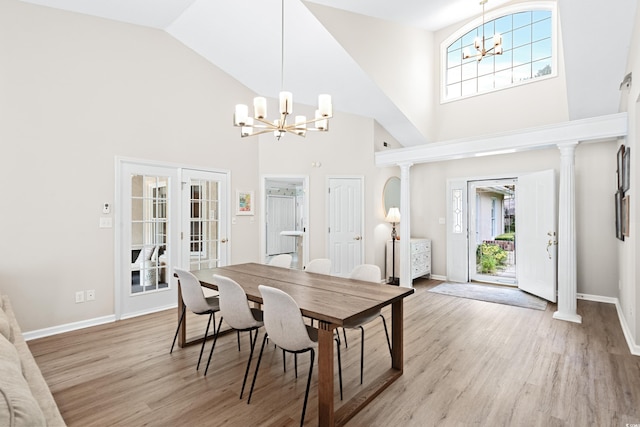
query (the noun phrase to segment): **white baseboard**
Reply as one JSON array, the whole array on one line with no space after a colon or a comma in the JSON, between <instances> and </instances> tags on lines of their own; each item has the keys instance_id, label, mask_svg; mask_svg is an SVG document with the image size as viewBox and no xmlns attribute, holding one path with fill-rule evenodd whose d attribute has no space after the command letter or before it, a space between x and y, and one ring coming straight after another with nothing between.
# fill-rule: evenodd
<instances>
[{"instance_id":1,"label":"white baseboard","mask_svg":"<svg viewBox=\"0 0 640 427\"><path fill-rule=\"evenodd\" d=\"M23 333L23 337L27 341L72 331L114 322L117 320L115 314L101 317L56 326ZM150 310L142 311L126 315L121 317L121 320L140 316L170 309L175 309L177 304L170 305L161 307Z\"/></svg>"},{"instance_id":2,"label":"white baseboard","mask_svg":"<svg viewBox=\"0 0 640 427\"><path fill-rule=\"evenodd\" d=\"M447 277L446 276L438 275L432 275L434 274L430 275L430 279L445 281L447 281Z\"/></svg>"},{"instance_id":3,"label":"white baseboard","mask_svg":"<svg viewBox=\"0 0 640 427\"><path fill-rule=\"evenodd\" d=\"M55 335L62 333L104 324L113 322L116 320L114 314L106 316L56 326L23 333L23 337L27 341L34 339Z\"/></svg>"},{"instance_id":4,"label":"white baseboard","mask_svg":"<svg viewBox=\"0 0 640 427\"><path fill-rule=\"evenodd\" d=\"M607 303L610 303L615 305L621 327L631 354L640 356L640 345L636 344L632 335L631 331L623 314L618 298L612 297L608 297L586 294L578 293L576 298L591 301Z\"/></svg>"}]
</instances>

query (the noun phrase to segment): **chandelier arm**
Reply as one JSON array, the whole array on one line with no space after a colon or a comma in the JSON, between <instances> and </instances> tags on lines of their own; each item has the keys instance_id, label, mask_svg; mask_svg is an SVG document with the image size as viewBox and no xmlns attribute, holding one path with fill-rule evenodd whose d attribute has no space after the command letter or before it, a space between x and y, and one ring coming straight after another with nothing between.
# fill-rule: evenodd
<instances>
[{"instance_id":1,"label":"chandelier arm","mask_svg":"<svg viewBox=\"0 0 640 427\"><path fill-rule=\"evenodd\" d=\"M256 136L262 134L274 132L278 128L272 128L274 129L270 129L260 130L260 131L245 135L241 135L242 138L247 137Z\"/></svg>"}]
</instances>

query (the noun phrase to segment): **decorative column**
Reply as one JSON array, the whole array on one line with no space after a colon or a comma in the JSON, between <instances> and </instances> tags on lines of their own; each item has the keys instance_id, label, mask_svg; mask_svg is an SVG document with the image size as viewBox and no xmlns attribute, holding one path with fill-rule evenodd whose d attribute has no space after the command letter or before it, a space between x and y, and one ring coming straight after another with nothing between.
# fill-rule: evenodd
<instances>
[{"instance_id":1,"label":"decorative column","mask_svg":"<svg viewBox=\"0 0 640 427\"><path fill-rule=\"evenodd\" d=\"M552 317L556 319L579 323L583 320L577 313L577 263L575 213L575 149L579 142L557 144L560 150L561 160L559 191L558 246L558 297L557 310Z\"/></svg>"},{"instance_id":2,"label":"decorative column","mask_svg":"<svg viewBox=\"0 0 640 427\"><path fill-rule=\"evenodd\" d=\"M414 163L403 163L398 165L400 166L401 189L400 206L400 257L400 286L412 288L411 271L410 236L411 236L410 223L410 168Z\"/></svg>"}]
</instances>

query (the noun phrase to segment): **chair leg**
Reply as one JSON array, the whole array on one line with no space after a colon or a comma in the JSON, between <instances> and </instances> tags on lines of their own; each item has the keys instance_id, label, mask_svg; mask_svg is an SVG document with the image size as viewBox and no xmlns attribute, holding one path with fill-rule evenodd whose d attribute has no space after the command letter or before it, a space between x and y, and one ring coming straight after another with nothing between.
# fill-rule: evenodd
<instances>
[{"instance_id":1,"label":"chair leg","mask_svg":"<svg viewBox=\"0 0 640 427\"><path fill-rule=\"evenodd\" d=\"M344 339L345 343L345 348L348 348L348 345L346 336L346 332L345 328L342 328L343 332Z\"/></svg>"},{"instance_id":2,"label":"chair leg","mask_svg":"<svg viewBox=\"0 0 640 427\"><path fill-rule=\"evenodd\" d=\"M237 330L237 343L238 351L242 350L241 349L240 344L240 332L241 331Z\"/></svg>"},{"instance_id":3,"label":"chair leg","mask_svg":"<svg viewBox=\"0 0 640 427\"><path fill-rule=\"evenodd\" d=\"M186 306L183 306L183 308L180 317L177 329L176 330L173 340L170 352L170 355L172 352L174 347L179 331L179 330L184 318L186 310Z\"/></svg>"},{"instance_id":4,"label":"chair leg","mask_svg":"<svg viewBox=\"0 0 640 427\"><path fill-rule=\"evenodd\" d=\"M206 376L208 371L209 365L214 351L218 336L221 326L223 319L223 317L221 316L218 324L217 331L214 323L214 334L215 334L213 343L211 348L206 367L205 371L204 376Z\"/></svg>"},{"instance_id":5,"label":"chair leg","mask_svg":"<svg viewBox=\"0 0 640 427\"><path fill-rule=\"evenodd\" d=\"M300 426L302 427L304 425L304 421L306 409L308 398L313 369L314 362L315 356L315 352L313 348L310 349L311 354L310 359L310 365L308 379L306 387L305 395L302 412Z\"/></svg>"},{"instance_id":6,"label":"chair leg","mask_svg":"<svg viewBox=\"0 0 640 427\"><path fill-rule=\"evenodd\" d=\"M360 384L363 384L363 377L364 357L364 330L362 326L359 326L359 327L361 331L361 348L360 375Z\"/></svg>"},{"instance_id":7,"label":"chair leg","mask_svg":"<svg viewBox=\"0 0 640 427\"><path fill-rule=\"evenodd\" d=\"M267 339L267 334L265 333L259 356L253 378L247 403L249 404L251 399L255 384L263 352Z\"/></svg>"},{"instance_id":8,"label":"chair leg","mask_svg":"<svg viewBox=\"0 0 640 427\"><path fill-rule=\"evenodd\" d=\"M339 334L337 339L336 337L335 339L337 346L338 369L339 378L340 394L340 399L343 400L343 386L342 381L341 364L341 360L340 345Z\"/></svg>"},{"instance_id":9,"label":"chair leg","mask_svg":"<svg viewBox=\"0 0 640 427\"><path fill-rule=\"evenodd\" d=\"M248 375L253 354L258 335L258 330L255 331L255 336L253 336L253 340L251 342L250 350L250 354L248 359L244 377L241 391L240 395L240 399L242 399L245 386ZM250 337L251 339L252 332L250 329Z\"/></svg>"},{"instance_id":10,"label":"chair leg","mask_svg":"<svg viewBox=\"0 0 640 427\"><path fill-rule=\"evenodd\" d=\"M201 348L197 366L197 370L199 370L199 367L206 342L210 325L213 318L214 332L215 334L215 313L211 311L209 318L205 332L204 338L203 341Z\"/></svg>"},{"instance_id":11,"label":"chair leg","mask_svg":"<svg viewBox=\"0 0 640 427\"><path fill-rule=\"evenodd\" d=\"M295 378L299 377L298 376L297 363L297 353L294 353L294 362Z\"/></svg>"},{"instance_id":12,"label":"chair leg","mask_svg":"<svg viewBox=\"0 0 640 427\"><path fill-rule=\"evenodd\" d=\"M386 338L390 355L392 358L392 349L388 332L386 321L383 315L381 313L380 316L382 319L384 327Z\"/></svg>"},{"instance_id":13,"label":"chair leg","mask_svg":"<svg viewBox=\"0 0 640 427\"><path fill-rule=\"evenodd\" d=\"M286 371L286 355L284 350L282 350L283 360L283 369L285 373Z\"/></svg>"}]
</instances>

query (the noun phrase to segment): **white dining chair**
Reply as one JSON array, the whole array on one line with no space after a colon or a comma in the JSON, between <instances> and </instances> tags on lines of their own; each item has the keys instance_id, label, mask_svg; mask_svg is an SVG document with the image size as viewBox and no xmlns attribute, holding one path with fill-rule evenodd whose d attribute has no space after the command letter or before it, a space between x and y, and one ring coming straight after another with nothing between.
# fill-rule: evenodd
<instances>
[{"instance_id":1,"label":"white dining chair","mask_svg":"<svg viewBox=\"0 0 640 427\"><path fill-rule=\"evenodd\" d=\"M312 260L306 265L305 270L306 272L319 274L330 275L331 271L331 260L326 258L317 258Z\"/></svg>"},{"instance_id":2,"label":"white dining chair","mask_svg":"<svg viewBox=\"0 0 640 427\"><path fill-rule=\"evenodd\" d=\"M268 264L272 266L282 267L286 268L290 268L291 267L292 259L293 259L292 255L288 254L280 254L275 256L270 260Z\"/></svg>"},{"instance_id":3,"label":"white dining chair","mask_svg":"<svg viewBox=\"0 0 640 427\"><path fill-rule=\"evenodd\" d=\"M360 375L360 383L363 384L364 352L364 330L363 326L373 321L379 316L382 320L390 355L392 355L392 351L386 321L380 310L379 310L364 316L360 316L345 323L343 327L345 329L360 329L361 333L361 352ZM369 264L362 264L355 267L350 274L350 279L360 280L374 283L381 284L381 270L377 265ZM347 344L345 335L345 345Z\"/></svg>"},{"instance_id":4,"label":"white dining chair","mask_svg":"<svg viewBox=\"0 0 640 427\"><path fill-rule=\"evenodd\" d=\"M213 344L211 348L204 375L206 376L223 320L233 329L237 331L249 331L251 346L240 395L240 399L242 399L243 394L258 334L258 329L263 326L263 313L260 309L250 307L246 294L242 287L232 279L227 277L213 274L213 278L214 282L218 288L221 316L219 320Z\"/></svg>"},{"instance_id":5,"label":"white dining chair","mask_svg":"<svg viewBox=\"0 0 640 427\"><path fill-rule=\"evenodd\" d=\"M186 270L174 267L174 272L178 277L181 288L182 297L184 304L171 348L170 353L172 353L182 322L183 322L187 306L194 314L201 315L209 314L209 316L200 353L198 360L197 369L198 371L207 338L210 325L212 323L215 334L215 315L220 309L218 296L205 297L199 281L192 273Z\"/></svg>"},{"instance_id":6,"label":"white dining chair","mask_svg":"<svg viewBox=\"0 0 640 427\"><path fill-rule=\"evenodd\" d=\"M293 298L282 290L263 285L257 286L263 298L264 324L266 332L264 336L247 403L250 403L267 338L271 340L284 351L295 354L310 352L310 364L300 424L303 426L313 369L318 338L318 330L304 323L299 307ZM337 346L340 393L342 400L342 383L340 350Z\"/></svg>"}]
</instances>

